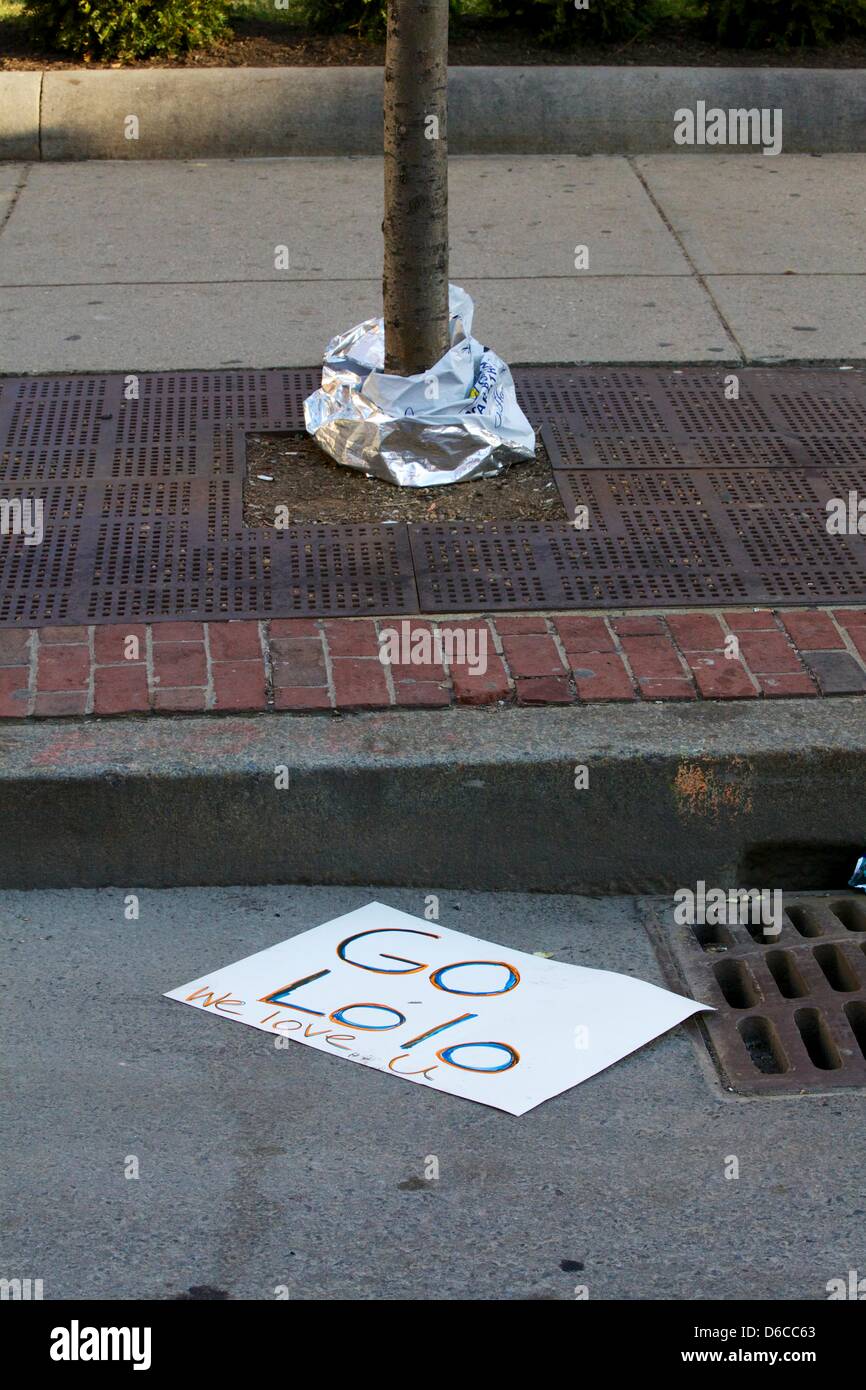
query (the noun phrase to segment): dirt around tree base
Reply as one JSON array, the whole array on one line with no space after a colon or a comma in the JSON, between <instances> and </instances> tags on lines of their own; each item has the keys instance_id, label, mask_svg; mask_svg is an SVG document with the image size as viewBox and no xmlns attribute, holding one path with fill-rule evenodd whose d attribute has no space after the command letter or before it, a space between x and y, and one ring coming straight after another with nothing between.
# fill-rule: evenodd
<instances>
[{"instance_id":1,"label":"dirt around tree base","mask_svg":"<svg viewBox=\"0 0 866 1390\"><path fill-rule=\"evenodd\" d=\"M278 507L287 507L288 517L280 513L281 524L337 524L399 522L430 523L458 521L477 523L496 520L560 521L567 518L545 451L540 444L535 460L513 465L504 476L433 488L404 488L367 476L332 461L307 434L264 434L247 436L247 472L244 487L244 521L250 527L274 526Z\"/></svg>"}]
</instances>

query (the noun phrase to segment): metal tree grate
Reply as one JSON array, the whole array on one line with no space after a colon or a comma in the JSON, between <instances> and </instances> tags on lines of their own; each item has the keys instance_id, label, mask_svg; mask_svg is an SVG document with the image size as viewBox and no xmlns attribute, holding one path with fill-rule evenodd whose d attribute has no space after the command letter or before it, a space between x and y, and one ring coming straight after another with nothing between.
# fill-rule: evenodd
<instances>
[{"instance_id":1,"label":"metal tree grate","mask_svg":"<svg viewBox=\"0 0 866 1390\"><path fill-rule=\"evenodd\" d=\"M0 538L0 625L104 623L138 619L202 618L572 608L712 605L722 603L866 602L866 536L826 534L826 501L866 491L866 373L745 368L737 373L739 397L731 400L731 374L714 370L526 369L515 372L521 403L542 432L566 508L588 508L588 528L530 522L434 525L310 526L258 531L243 526L243 492L247 434L302 429L304 399L319 385L319 369L0 379L0 478L4 533ZM44 540L34 545L8 526L16 505L39 500L44 508Z\"/></svg>"},{"instance_id":2,"label":"metal tree grate","mask_svg":"<svg viewBox=\"0 0 866 1390\"><path fill-rule=\"evenodd\" d=\"M748 1095L794 1094L866 1086L866 900L854 892L785 895L781 933L767 938L756 911L725 912L736 924L686 926L675 923L672 908L651 916L651 928L663 954L673 964L684 988L694 997L713 1006L718 1012L699 1016L700 1026L723 1081L737 1092Z\"/></svg>"}]
</instances>

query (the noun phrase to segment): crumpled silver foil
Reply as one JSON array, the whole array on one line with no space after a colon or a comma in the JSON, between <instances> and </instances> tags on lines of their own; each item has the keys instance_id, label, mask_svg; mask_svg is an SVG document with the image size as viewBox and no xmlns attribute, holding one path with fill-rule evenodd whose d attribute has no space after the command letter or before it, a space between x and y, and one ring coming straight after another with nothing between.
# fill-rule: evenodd
<instances>
[{"instance_id":1,"label":"crumpled silver foil","mask_svg":"<svg viewBox=\"0 0 866 1390\"><path fill-rule=\"evenodd\" d=\"M471 337L474 303L466 292L452 284L449 297L451 348L427 374L404 378L384 373L385 348L383 319L370 319L330 341L325 353L321 387L304 402L306 428L323 450L339 463L403 487L430 487L501 474L514 462L535 457L535 433L518 405L511 370L499 357Z\"/></svg>"}]
</instances>

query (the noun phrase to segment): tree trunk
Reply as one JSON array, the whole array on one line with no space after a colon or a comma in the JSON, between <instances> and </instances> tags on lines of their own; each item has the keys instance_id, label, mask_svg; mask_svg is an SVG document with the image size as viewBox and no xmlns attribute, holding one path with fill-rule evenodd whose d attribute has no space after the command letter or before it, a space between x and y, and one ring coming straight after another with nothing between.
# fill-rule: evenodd
<instances>
[{"instance_id":1,"label":"tree trunk","mask_svg":"<svg viewBox=\"0 0 866 1390\"><path fill-rule=\"evenodd\" d=\"M448 350L448 199L447 176L447 73L449 0L389 0L385 72L385 193L383 297L385 325L386 371L403 376L427 372Z\"/></svg>"}]
</instances>

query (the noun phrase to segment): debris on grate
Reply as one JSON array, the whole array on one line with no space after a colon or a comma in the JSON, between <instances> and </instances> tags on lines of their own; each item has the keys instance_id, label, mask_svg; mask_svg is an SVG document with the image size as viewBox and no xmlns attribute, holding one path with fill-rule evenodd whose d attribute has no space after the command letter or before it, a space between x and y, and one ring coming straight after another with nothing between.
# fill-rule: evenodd
<instances>
[{"instance_id":1,"label":"debris on grate","mask_svg":"<svg viewBox=\"0 0 866 1390\"><path fill-rule=\"evenodd\" d=\"M515 462L503 473L446 486L406 488L334 462L308 433L271 435L251 434L246 439L247 468L244 489L244 522L251 527L273 527L278 516L282 524L431 522L565 519L566 515L556 481L541 445L534 460Z\"/></svg>"},{"instance_id":2,"label":"debris on grate","mask_svg":"<svg viewBox=\"0 0 866 1390\"><path fill-rule=\"evenodd\" d=\"M760 923L728 922L724 925L685 925L675 920L673 905L661 907L656 899L648 908L647 923L663 961L687 993L716 1008L717 1012L700 1016L699 1026L724 1084L741 1095L792 1095L866 1086L866 902L853 892L784 894L780 932L766 936ZM727 913L742 919L749 913Z\"/></svg>"}]
</instances>

